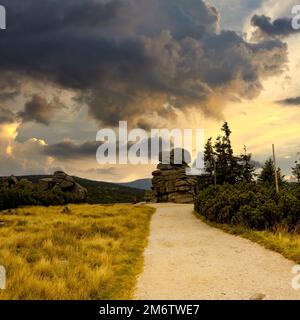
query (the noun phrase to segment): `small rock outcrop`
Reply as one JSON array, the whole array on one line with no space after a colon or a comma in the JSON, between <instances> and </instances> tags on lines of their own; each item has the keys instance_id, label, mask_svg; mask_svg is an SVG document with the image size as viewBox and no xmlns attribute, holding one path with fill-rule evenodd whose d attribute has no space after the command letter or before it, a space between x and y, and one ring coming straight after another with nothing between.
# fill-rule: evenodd
<instances>
[{"instance_id":1,"label":"small rock outcrop","mask_svg":"<svg viewBox=\"0 0 300 320\"><path fill-rule=\"evenodd\" d=\"M76 182L74 178L61 171L56 171L51 178L46 178L42 179L37 183L33 183L29 180L25 179L18 180L15 176L5 177L0 180L0 189L7 190L11 189L20 190L26 190L27 192L40 191L56 191L65 193L66 192L71 193L74 199L79 202L83 202L86 201L88 193L86 189Z\"/></svg>"},{"instance_id":2,"label":"small rock outcrop","mask_svg":"<svg viewBox=\"0 0 300 320\"><path fill-rule=\"evenodd\" d=\"M58 172L55 172L52 178L48 178L42 179L39 182L39 188L43 191L51 190L52 191L69 192L73 194L79 201L85 201L87 197L87 189L83 187L79 184L76 182L74 178L61 171L56 171Z\"/></svg>"},{"instance_id":3,"label":"small rock outcrop","mask_svg":"<svg viewBox=\"0 0 300 320\"><path fill-rule=\"evenodd\" d=\"M1 183L1 188L5 190L10 189L16 188L15 187L18 183L18 179L13 175L12 175L8 177L3 177Z\"/></svg>"},{"instance_id":4,"label":"small rock outcrop","mask_svg":"<svg viewBox=\"0 0 300 320\"><path fill-rule=\"evenodd\" d=\"M12 176L2 178L0 184L0 189L7 190L11 189L20 190L32 191L34 188L34 184L30 181L26 179L23 178L19 180L13 175L10 175Z\"/></svg>"},{"instance_id":5,"label":"small rock outcrop","mask_svg":"<svg viewBox=\"0 0 300 320\"><path fill-rule=\"evenodd\" d=\"M190 156L186 155L186 151L182 150L182 160L180 164L175 163L175 150L173 149L167 156L166 153L161 153L160 158L160 162L157 167L157 170L152 173L153 177L152 182L152 191L146 193L145 200L149 202L163 202L186 203L192 203L197 192L197 177L188 175L187 176L186 171L189 167L188 163L190 163ZM170 163L166 165L166 161Z\"/></svg>"}]
</instances>

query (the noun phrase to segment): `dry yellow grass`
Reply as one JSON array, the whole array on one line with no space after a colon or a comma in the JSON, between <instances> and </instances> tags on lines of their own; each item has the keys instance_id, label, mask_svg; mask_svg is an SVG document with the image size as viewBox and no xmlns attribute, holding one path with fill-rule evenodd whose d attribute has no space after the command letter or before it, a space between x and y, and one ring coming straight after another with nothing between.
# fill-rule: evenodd
<instances>
[{"instance_id":1,"label":"dry yellow grass","mask_svg":"<svg viewBox=\"0 0 300 320\"><path fill-rule=\"evenodd\" d=\"M244 227L222 224L217 223L209 221L202 216L195 212L195 215L203 221L212 226L220 229L228 233L242 237L257 243L263 246L268 249L275 251L281 254L288 259L300 264L300 235L297 233L290 233L283 229L280 229L272 231L257 231L249 229Z\"/></svg>"},{"instance_id":2,"label":"dry yellow grass","mask_svg":"<svg viewBox=\"0 0 300 320\"><path fill-rule=\"evenodd\" d=\"M6 268L7 274L7 290L0 290L0 299L27 299L31 300L48 299L131 299L137 276L141 271L143 263L143 252L147 242L150 220L154 209L145 206L137 207L129 205L68 205L69 210L63 207L29 207L0 212L0 264Z\"/></svg>"}]
</instances>

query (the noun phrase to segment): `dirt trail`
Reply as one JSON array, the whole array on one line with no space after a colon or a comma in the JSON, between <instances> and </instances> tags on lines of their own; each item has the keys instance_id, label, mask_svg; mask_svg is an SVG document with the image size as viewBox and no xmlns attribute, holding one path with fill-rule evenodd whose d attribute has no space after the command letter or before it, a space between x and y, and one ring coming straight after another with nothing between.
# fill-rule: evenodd
<instances>
[{"instance_id":1,"label":"dirt trail","mask_svg":"<svg viewBox=\"0 0 300 320\"><path fill-rule=\"evenodd\" d=\"M300 299L300 291L292 290L291 281L294 276L291 272L294 263L284 258L279 254L268 250L256 244L242 238L227 234L220 230L210 227L196 218L193 214L193 205L158 204L151 225L151 232L148 246L145 252L145 268L138 281L135 299L193 299L249 299L255 295L264 295L266 299Z\"/></svg>"}]
</instances>

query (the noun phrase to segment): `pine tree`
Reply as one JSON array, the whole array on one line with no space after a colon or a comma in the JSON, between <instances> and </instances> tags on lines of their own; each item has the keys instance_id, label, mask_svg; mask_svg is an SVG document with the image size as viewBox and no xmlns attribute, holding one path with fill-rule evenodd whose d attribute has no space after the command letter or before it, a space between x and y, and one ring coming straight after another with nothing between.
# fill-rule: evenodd
<instances>
[{"instance_id":1,"label":"pine tree","mask_svg":"<svg viewBox=\"0 0 300 320\"><path fill-rule=\"evenodd\" d=\"M212 138L209 138L204 148L204 160L205 172L209 177L213 177L214 171L214 160L215 162L214 156L214 152L212 142Z\"/></svg>"},{"instance_id":2,"label":"pine tree","mask_svg":"<svg viewBox=\"0 0 300 320\"><path fill-rule=\"evenodd\" d=\"M233 155L233 151L230 138L232 132L231 131L227 122L225 122L222 127L223 136L219 136L215 144L215 150L217 157L217 169L218 183L221 184L225 183L234 184L238 179L239 168L237 158Z\"/></svg>"},{"instance_id":3,"label":"pine tree","mask_svg":"<svg viewBox=\"0 0 300 320\"><path fill-rule=\"evenodd\" d=\"M241 181L249 183L253 181L254 177L255 166L251 163L251 161L252 155L247 152L247 149L245 145L244 148L244 153L240 156L239 160L240 170L240 177Z\"/></svg>"},{"instance_id":4,"label":"pine tree","mask_svg":"<svg viewBox=\"0 0 300 320\"><path fill-rule=\"evenodd\" d=\"M296 162L295 160L295 165L296 166L292 167L292 173L295 178L299 184L300 182L300 164L298 160Z\"/></svg>"},{"instance_id":5,"label":"pine tree","mask_svg":"<svg viewBox=\"0 0 300 320\"><path fill-rule=\"evenodd\" d=\"M270 157L265 163L263 167L262 171L258 178L258 182L268 184L275 184L274 164L272 159ZM284 182L284 177L281 173L281 169L279 168L277 169L278 181L279 185L282 185Z\"/></svg>"},{"instance_id":6,"label":"pine tree","mask_svg":"<svg viewBox=\"0 0 300 320\"><path fill-rule=\"evenodd\" d=\"M225 156L225 152L224 147L222 141L222 137L220 136L218 136L216 140L214 148L215 148L216 160L216 172L218 184L222 184L225 183L226 177L227 164Z\"/></svg>"},{"instance_id":7,"label":"pine tree","mask_svg":"<svg viewBox=\"0 0 300 320\"><path fill-rule=\"evenodd\" d=\"M215 162L214 155L214 151L212 143L212 138L209 138L204 148L204 173L200 176L198 178L198 186L200 190L202 190L213 184L214 184L214 160Z\"/></svg>"}]
</instances>

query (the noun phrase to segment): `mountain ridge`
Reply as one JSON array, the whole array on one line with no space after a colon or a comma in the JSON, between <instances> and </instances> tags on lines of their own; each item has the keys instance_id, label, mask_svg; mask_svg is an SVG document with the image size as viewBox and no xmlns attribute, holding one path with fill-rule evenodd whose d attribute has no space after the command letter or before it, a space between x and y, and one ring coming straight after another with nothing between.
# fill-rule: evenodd
<instances>
[{"instance_id":1,"label":"mountain ridge","mask_svg":"<svg viewBox=\"0 0 300 320\"><path fill-rule=\"evenodd\" d=\"M119 185L132 188L144 190L150 190L152 185L152 181L149 177L149 179L145 178L146 179L140 179L125 183L118 183L118 185Z\"/></svg>"},{"instance_id":2,"label":"mountain ridge","mask_svg":"<svg viewBox=\"0 0 300 320\"><path fill-rule=\"evenodd\" d=\"M76 182L88 190L88 197L87 202L92 204L101 203L127 203L132 202L136 200L142 201L144 197L145 190L124 185L118 183L98 181L88 179L75 176L73 176ZM21 176L16 176L17 179L26 179L36 184L40 179L49 178L53 175L23 175Z\"/></svg>"}]
</instances>

